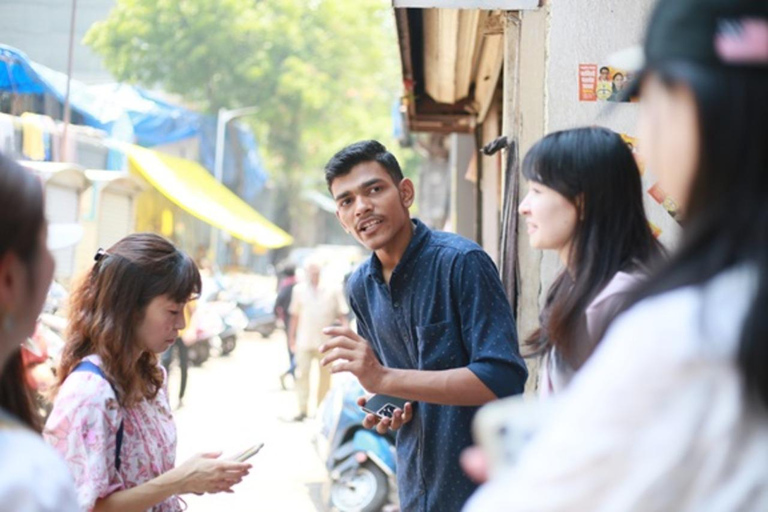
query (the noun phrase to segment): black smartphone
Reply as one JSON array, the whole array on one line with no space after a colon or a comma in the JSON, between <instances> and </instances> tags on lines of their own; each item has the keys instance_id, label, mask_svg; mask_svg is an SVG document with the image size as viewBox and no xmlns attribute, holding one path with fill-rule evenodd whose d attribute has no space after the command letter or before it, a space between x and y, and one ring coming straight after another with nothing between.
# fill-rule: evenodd
<instances>
[{"instance_id":1,"label":"black smartphone","mask_svg":"<svg viewBox=\"0 0 768 512\"><path fill-rule=\"evenodd\" d=\"M362 408L366 412L374 415L380 418L392 418L396 409L404 410L407 400L382 394L376 394L369 398L366 403Z\"/></svg>"}]
</instances>

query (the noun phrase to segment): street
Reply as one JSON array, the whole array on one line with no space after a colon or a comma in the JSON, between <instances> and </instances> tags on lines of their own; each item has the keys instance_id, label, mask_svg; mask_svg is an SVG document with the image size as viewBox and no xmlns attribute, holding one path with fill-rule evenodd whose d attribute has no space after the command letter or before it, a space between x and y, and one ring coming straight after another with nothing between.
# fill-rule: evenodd
<instances>
[{"instance_id":1,"label":"street","mask_svg":"<svg viewBox=\"0 0 768 512\"><path fill-rule=\"evenodd\" d=\"M259 442L266 443L262 451L248 461L254 465L249 476L235 488L235 493L202 496L184 495L190 511L292 511L325 511L322 486L327 479L327 473L311 442L315 428L313 420L297 423L285 422L297 413L296 399L289 382L289 391L282 391L278 376L288 367L284 333L278 330L268 340L255 333L246 333L239 338L236 350L228 357L213 356L200 367L191 367L183 406L175 411L178 436L177 464L197 453L223 451L225 456L237 453ZM170 394L172 407L176 408L179 380L179 372L175 362L170 375Z\"/></svg>"}]
</instances>

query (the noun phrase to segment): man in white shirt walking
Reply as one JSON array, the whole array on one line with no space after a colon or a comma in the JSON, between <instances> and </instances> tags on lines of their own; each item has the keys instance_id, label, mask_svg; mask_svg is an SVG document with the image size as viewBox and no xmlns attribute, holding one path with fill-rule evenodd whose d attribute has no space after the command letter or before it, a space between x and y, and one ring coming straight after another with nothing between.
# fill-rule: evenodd
<instances>
[{"instance_id":1,"label":"man in white shirt walking","mask_svg":"<svg viewBox=\"0 0 768 512\"><path fill-rule=\"evenodd\" d=\"M297 284L294 289L289 310L291 321L288 334L291 347L295 354L297 367L296 391L299 404L299 413L294 420L301 421L307 417L308 411L310 384L310 373L313 361L322 359L322 355L317 348L329 337L323 334L323 329L337 322L346 327L347 323L348 307L340 290L320 281L321 267L315 262L309 262L305 268L306 274L305 280ZM319 379L317 403L321 402L330 387L331 369L318 364L319 370Z\"/></svg>"}]
</instances>

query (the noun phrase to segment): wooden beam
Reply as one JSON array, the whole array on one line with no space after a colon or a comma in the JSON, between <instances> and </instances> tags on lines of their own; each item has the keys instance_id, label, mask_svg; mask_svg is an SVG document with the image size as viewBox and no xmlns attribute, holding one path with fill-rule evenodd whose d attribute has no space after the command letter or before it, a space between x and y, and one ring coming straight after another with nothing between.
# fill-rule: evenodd
<instances>
[{"instance_id":1,"label":"wooden beam","mask_svg":"<svg viewBox=\"0 0 768 512\"><path fill-rule=\"evenodd\" d=\"M456 34L459 26L459 11L452 9L428 9L423 13L424 35L424 60L425 88L428 94L436 101L443 103L454 103L456 96L456 83L455 68L458 51Z\"/></svg>"},{"instance_id":2,"label":"wooden beam","mask_svg":"<svg viewBox=\"0 0 768 512\"><path fill-rule=\"evenodd\" d=\"M479 24L481 17L481 10L461 10L459 16L459 24L457 36L457 45L458 47L455 71L456 88L454 101L467 97L469 95L470 87L473 77L475 52L478 42Z\"/></svg>"},{"instance_id":3,"label":"wooden beam","mask_svg":"<svg viewBox=\"0 0 768 512\"><path fill-rule=\"evenodd\" d=\"M477 106L478 123L482 123L486 116L490 107L499 79L503 65L504 55L504 34L491 34L484 37L477 74L475 78L475 102Z\"/></svg>"},{"instance_id":4,"label":"wooden beam","mask_svg":"<svg viewBox=\"0 0 768 512\"><path fill-rule=\"evenodd\" d=\"M505 19L503 13L500 11L492 11L488 13L482 28L482 32L484 35L495 34L504 34L505 28Z\"/></svg>"},{"instance_id":5,"label":"wooden beam","mask_svg":"<svg viewBox=\"0 0 768 512\"><path fill-rule=\"evenodd\" d=\"M474 116L468 115L417 115L409 120L409 127L412 132L451 133L473 133L476 125Z\"/></svg>"},{"instance_id":6,"label":"wooden beam","mask_svg":"<svg viewBox=\"0 0 768 512\"><path fill-rule=\"evenodd\" d=\"M525 10L538 8L540 4L540 0L392 0L393 7L398 8L445 8L468 9L501 10Z\"/></svg>"}]
</instances>

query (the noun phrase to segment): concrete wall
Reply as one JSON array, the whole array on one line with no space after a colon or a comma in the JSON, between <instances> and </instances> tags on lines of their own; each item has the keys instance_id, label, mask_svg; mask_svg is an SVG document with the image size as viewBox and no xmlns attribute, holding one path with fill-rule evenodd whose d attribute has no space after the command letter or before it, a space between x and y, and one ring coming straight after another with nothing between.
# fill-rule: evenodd
<instances>
[{"instance_id":1,"label":"concrete wall","mask_svg":"<svg viewBox=\"0 0 768 512\"><path fill-rule=\"evenodd\" d=\"M606 126L620 132L634 134L637 117L637 104L617 104L602 102L578 102L578 64L583 63L603 64L608 56L617 51L640 43L644 34L645 23L656 0L550 0L549 55L547 78L548 98L548 131L555 131L572 127L597 124Z\"/></svg>"},{"instance_id":2,"label":"concrete wall","mask_svg":"<svg viewBox=\"0 0 768 512\"><path fill-rule=\"evenodd\" d=\"M467 134L451 134L450 139L450 152L449 165L451 180L450 226L453 232L470 239L475 240L476 224L476 195L473 183L465 178L471 160L475 151L474 136Z\"/></svg>"},{"instance_id":3,"label":"concrete wall","mask_svg":"<svg viewBox=\"0 0 768 512\"><path fill-rule=\"evenodd\" d=\"M546 133L581 126L600 125L631 136L637 136L636 129L639 105L635 103L579 102L578 65L582 63L603 65L612 53L642 43L647 21L656 0L550 0L549 7L548 53L546 87ZM680 228L667 212L646 193L644 197L649 218L655 224L662 229L661 242L671 248L679 238ZM546 290L560 267L559 261L554 254L545 253L542 264L542 291ZM644 191L648 190L655 182L652 169L648 169L643 179Z\"/></svg>"},{"instance_id":4,"label":"concrete wall","mask_svg":"<svg viewBox=\"0 0 768 512\"><path fill-rule=\"evenodd\" d=\"M637 118L638 105L630 103L579 102L578 67L580 63L602 64L614 52L637 44L642 40L643 30L653 0L638 0L631 2L620 0L551 0L550 7L549 37L548 46L550 57L547 64L547 133L570 128L588 125L601 125L623 133L634 135ZM548 251L543 254L541 274L541 294L539 298L540 306L544 301L546 292L560 268L560 261L554 253Z\"/></svg>"},{"instance_id":5,"label":"concrete wall","mask_svg":"<svg viewBox=\"0 0 768 512\"><path fill-rule=\"evenodd\" d=\"M431 156L424 160L420 167L417 188L419 219L431 228L440 230L444 228L447 218L451 192L449 160Z\"/></svg>"},{"instance_id":6,"label":"concrete wall","mask_svg":"<svg viewBox=\"0 0 768 512\"><path fill-rule=\"evenodd\" d=\"M619 50L639 44L643 39L645 23L656 0L545 0L540 9L507 14L506 25L504 123L503 132L519 140L521 160L532 145L547 133L580 126L600 125L635 137L639 105L631 103L579 102L579 64L605 64L609 56ZM521 276L517 323L520 338L524 340L538 325L538 316L550 284L561 268L558 258L549 251L543 252L530 249L526 232L522 228L519 233L518 254ZM664 209L645 193L646 208L651 221L662 229L661 242L672 248L679 238L680 228ZM651 169L647 169L643 178L644 192L656 182ZM528 361L532 377L528 390L535 388L537 366L535 361ZM527 192L527 185L523 179L520 188L521 199Z\"/></svg>"},{"instance_id":7,"label":"concrete wall","mask_svg":"<svg viewBox=\"0 0 768 512\"><path fill-rule=\"evenodd\" d=\"M72 0L2 0L0 4L0 43L16 47L24 52L33 60L61 72L66 72ZM89 83L111 81L110 76L104 68L100 58L81 42L92 23L105 19L116 4L116 0L78 0L77 9L73 69L74 78Z\"/></svg>"},{"instance_id":8,"label":"concrete wall","mask_svg":"<svg viewBox=\"0 0 768 512\"><path fill-rule=\"evenodd\" d=\"M538 10L521 12L519 21L508 19L505 63L508 67L505 77L505 99L504 130L506 134L515 136L519 142L521 159L535 142L545 134L547 114L547 90L546 86L548 53L547 48L549 9L545 6ZM530 249L527 231L519 228L518 247L518 260L520 271L520 295L518 299L517 324L520 343L538 327L539 301L542 292L540 280L542 253ZM538 363L534 360L527 360L531 377L526 387L527 391L533 391L536 387ZM519 192L522 199L529 188L525 180L521 180ZM511 64L517 59L517 67Z\"/></svg>"}]
</instances>

